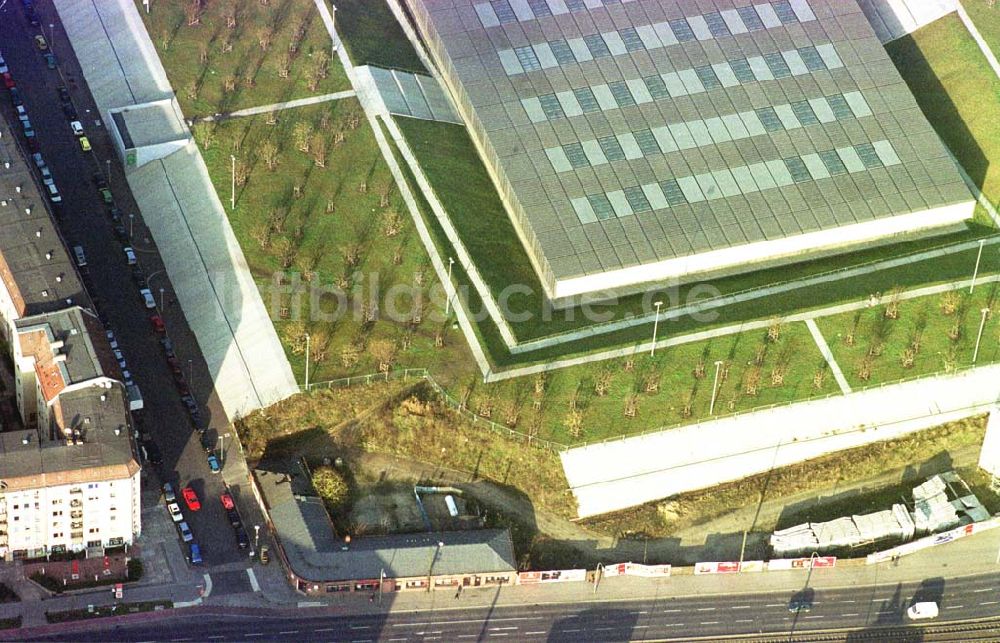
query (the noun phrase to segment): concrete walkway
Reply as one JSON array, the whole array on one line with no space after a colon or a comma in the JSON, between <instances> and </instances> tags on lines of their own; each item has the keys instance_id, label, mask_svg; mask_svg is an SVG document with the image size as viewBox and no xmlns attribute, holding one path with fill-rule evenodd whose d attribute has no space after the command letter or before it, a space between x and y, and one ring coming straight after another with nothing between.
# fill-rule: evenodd
<instances>
[{"instance_id":1,"label":"concrete walkway","mask_svg":"<svg viewBox=\"0 0 1000 643\"><path fill-rule=\"evenodd\" d=\"M223 120L236 117L250 116L278 111L354 97L356 95L353 89L344 91L320 95L278 103L254 107L223 114L218 114L197 119L197 121L210 121Z\"/></svg>"},{"instance_id":2,"label":"concrete walkway","mask_svg":"<svg viewBox=\"0 0 1000 643\"><path fill-rule=\"evenodd\" d=\"M820 330L816 324L814 319L807 319L805 322L817 346L831 370L842 392L845 394L851 393L852 390L835 358Z\"/></svg>"}]
</instances>

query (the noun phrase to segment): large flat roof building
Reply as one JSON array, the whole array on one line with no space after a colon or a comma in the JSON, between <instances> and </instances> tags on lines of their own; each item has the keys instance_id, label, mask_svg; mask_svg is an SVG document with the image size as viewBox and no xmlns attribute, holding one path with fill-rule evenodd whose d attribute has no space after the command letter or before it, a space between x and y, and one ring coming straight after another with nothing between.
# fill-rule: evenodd
<instances>
[{"instance_id":1,"label":"large flat roof building","mask_svg":"<svg viewBox=\"0 0 1000 643\"><path fill-rule=\"evenodd\" d=\"M911 236L953 231L972 215L974 201L949 154L919 108L855 0L780 0L756 4L743 0L405 0L487 166L549 298L558 302L593 293L623 293L666 281L688 280L791 262Z\"/></svg>"}]
</instances>

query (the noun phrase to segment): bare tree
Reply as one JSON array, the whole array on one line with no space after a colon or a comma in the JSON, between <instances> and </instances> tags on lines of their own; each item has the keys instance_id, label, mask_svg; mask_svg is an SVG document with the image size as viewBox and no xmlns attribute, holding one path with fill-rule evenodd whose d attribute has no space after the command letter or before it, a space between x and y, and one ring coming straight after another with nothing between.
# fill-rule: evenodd
<instances>
[{"instance_id":1,"label":"bare tree","mask_svg":"<svg viewBox=\"0 0 1000 643\"><path fill-rule=\"evenodd\" d=\"M200 24L200 19L203 7L201 0L192 0L186 5L185 12L188 26L195 26Z\"/></svg>"},{"instance_id":2,"label":"bare tree","mask_svg":"<svg viewBox=\"0 0 1000 643\"><path fill-rule=\"evenodd\" d=\"M236 76L231 73L224 77L223 81L223 85L226 92L231 92L235 91L237 80Z\"/></svg>"},{"instance_id":3,"label":"bare tree","mask_svg":"<svg viewBox=\"0 0 1000 643\"><path fill-rule=\"evenodd\" d=\"M259 28L257 32L258 43L262 51L268 51L274 35L274 29L269 25L264 25Z\"/></svg>"},{"instance_id":4,"label":"bare tree","mask_svg":"<svg viewBox=\"0 0 1000 643\"><path fill-rule=\"evenodd\" d=\"M284 52L279 59L278 66L278 74L279 78L287 78L289 77L291 62L291 56L288 52Z\"/></svg>"},{"instance_id":5,"label":"bare tree","mask_svg":"<svg viewBox=\"0 0 1000 643\"><path fill-rule=\"evenodd\" d=\"M312 137L313 127L311 123L307 121L300 121L295 124L293 128L293 137L296 147L299 151L309 154Z\"/></svg>"},{"instance_id":6,"label":"bare tree","mask_svg":"<svg viewBox=\"0 0 1000 643\"><path fill-rule=\"evenodd\" d=\"M393 341L386 339L377 339L370 342L368 346L368 351L376 361L380 372L387 372L391 367L391 363L395 355L396 347Z\"/></svg>"},{"instance_id":7,"label":"bare tree","mask_svg":"<svg viewBox=\"0 0 1000 643\"><path fill-rule=\"evenodd\" d=\"M190 80L185 86L185 93L188 98L192 100L198 99L199 88L197 80Z\"/></svg>"},{"instance_id":8,"label":"bare tree","mask_svg":"<svg viewBox=\"0 0 1000 643\"><path fill-rule=\"evenodd\" d=\"M279 152L277 144L273 140L269 139L263 142L259 148L259 153L266 166L269 171L273 171L277 168Z\"/></svg>"},{"instance_id":9,"label":"bare tree","mask_svg":"<svg viewBox=\"0 0 1000 643\"><path fill-rule=\"evenodd\" d=\"M329 68L330 56L324 48L314 54L313 59L313 64L320 79L327 79L329 72Z\"/></svg>"},{"instance_id":10,"label":"bare tree","mask_svg":"<svg viewBox=\"0 0 1000 643\"><path fill-rule=\"evenodd\" d=\"M226 22L227 29L235 30L237 26L237 13L238 9L236 0L229 0L223 10L222 14Z\"/></svg>"},{"instance_id":11,"label":"bare tree","mask_svg":"<svg viewBox=\"0 0 1000 643\"><path fill-rule=\"evenodd\" d=\"M242 160L236 161L235 170L235 181L238 186L242 186L246 184L250 175L250 170L248 164Z\"/></svg>"},{"instance_id":12,"label":"bare tree","mask_svg":"<svg viewBox=\"0 0 1000 643\"><path fill-rule=\"evenodd\" d=\"M313 160L316 166L321 168L326 166L327 154L327 142L326 137L318 133L313 139L311 147Z\"/></svg>"}]
</instances>

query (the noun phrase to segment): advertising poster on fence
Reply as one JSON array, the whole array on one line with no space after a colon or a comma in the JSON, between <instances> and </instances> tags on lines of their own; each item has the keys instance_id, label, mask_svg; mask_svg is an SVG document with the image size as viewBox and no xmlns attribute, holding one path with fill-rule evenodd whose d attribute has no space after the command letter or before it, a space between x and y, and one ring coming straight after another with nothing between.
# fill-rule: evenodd
<instances>
[{"instance_id":1,"label":"advertising poster on fence","mask_svg":"<svg viewBox=\"0 0 1000 643\"><path fill-rule=\"evenodd\" d=\"M886 550L873 553L866 557L866 564L874 564L891 560L893 557L906 555L935 546L949 543L969 535L996 528L1000 523L997 519L990 519L982 522L968 524L942 533L932 535Z\"/></svg>"},{"instance_id":2,"label":"advertising poster on fence","mask_svg":"<svg viewBox=\"0 0 1000 643\"><path fill-rule=\"evenodd\" d=\"M582 581L586 580L586 570L582 569L575 569L571 570L560 570L537 572L519 572L519 584L531 584L561 582L567 582Z\"/></svg>"},{"instance_id":3,"label":"advertising poster on fence","mask_svg":"<svg viewBox=\"0 0 1000 643\"><path fill-rule=\"evenodd\" d=\"M765 565L764 561L744 561L740 566L740 572L763 572L765 569Z\"/></svg>"},{"instance_id":4,"label":"advertising poster on fence","mask_svg":"<svg viewBox=\"0 0 1000 643\"><path fill-rule=\"evenodd\" d=\"M739 571L740 565L738 561L729 561L725 562L706 562L696 563L694 573L699 574L734 573Z\"/></svg>"},{"instance_id":5,"label":"advertising poster on fence","mask_svg":"<svg viewBox=\"0 0 1000 643\"><path fill-rule=\"evenodd\" d=\"M625 571L626 575L650 578L661 577L666 577L670 575L671 571L671 565L653 565L629 564Z\"/></svg>"}]
</instances>

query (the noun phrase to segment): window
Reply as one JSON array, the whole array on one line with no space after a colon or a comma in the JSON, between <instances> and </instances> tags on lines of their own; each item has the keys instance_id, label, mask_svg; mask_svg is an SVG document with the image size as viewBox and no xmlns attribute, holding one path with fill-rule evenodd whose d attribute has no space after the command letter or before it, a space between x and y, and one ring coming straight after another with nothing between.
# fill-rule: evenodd
<instances>
[{"instance_id":1,"label":"window","mask_svg":"<svg viewBox=\"0 0 1000 643\"><path fill-rule=\"evenodd\" d=\"M624 189L625 196L634 213L647 212L653 210L640 186L632 186Z\"/></svg>"},{"instance_id":2,"label":"window","mask_svg":"<svg viewBox=\"0 0 1000 643\"><path fill-rule=\"evenodd\" d=\"M541 69L541 65L532 47L530 46L524 46L513 49L521 65L525 71L536 71Z\"/></svg>"},{"instance_id":3,"label":"window","mask_svg":"<svg viewBox=\"0 0 1000 643\"><path fill-rule=\"evenodd\" d=\"M576 59L571 49L566 41L562 39L551 41L548 43L557 62L561 65L575 63Z\"/></svg>"},{"instance_id":4,"label":"window","mask_svg":"<svg viewBox=\"0 0 1000 643\"><path fill-rule=\"evenodd\" d=\"M598 58L610 56L611 54L606 42L600 34L591 34L583 38L584 41L594 58Z\"/></svg>"},{"instance_id":5,"label":"window","mask_svg":"<svg viewBox=\"0 0 1000 643\"><path fill-rule=\"evenodd\" d=\"M659 154L661 151L655 138L651 130L646 129L634 132L634 136L642 154L647 156Z\"/></svg>"},{"instance_id":6,"label":"window","mask_svg":"<svg viewBox=\"0 0 1000 643\"><path fill-rule=\"evenodd\" d=\"M590 164L588 159L581 144L577 142L561 146L573 169L577 169L589 166Z\"/></svg>"},{"instance_id":7,"label":"window","mask_svg":"<svg viewBox=\"0 0 1000 643\"><path fill-rule=\"evenodd\" d=\"M528 4L532 12L536 18L544 17L552 15L551 10L545 0L528 0Z\"/></svg>"},{"instance_id":8,"label":"window","mask_svg":"<svg viewBox=\"0 0 1000 643\"><path fill-rule=\"evenodd\" d=\"M625 107L635 105L636 103L627 86L624 81L618 81L609 84L609 88L619 107Z\"/></svg>"},{"instance_id":9,"label":"window","mask_svg":"<svg viewBox=\"0 0 1000 643\"><path fill-rule=\"evenodd\" d=\"M326 593L333 593L350 591L350 584L327 584L326 587Z\"/></svg>"},{"instance_id":10,"label":"window","mask_svg":"<svg viewBox=\"0 0 1000 643\"><path fill-rule=\"evenodd\" d=\"M756 82L756 77L752 70L751 66L746 58L737 59L728 61L730 66L740 83L749 83Z\"/></svg>"},{"instance_id":11,"label":"window","mask_svg":"<svg viewBox=\"0 0 1000 643\"><path fill-rule=\"evenodd\" d=\"M786 166L793 179L797 183L813 180L805 164L800 157L790 157L783 160Z\"/></svg>"},{"instance_id":12,"label":"window","mask_svg":"<svg viewBox=\"0 0 1000 643\"><path fill-rule=\"evenodd\" d=\"M584 113L590 113L602 110L595 97L592 90L588 87L584 87L575 90L573 92Z\"/></svg>"},{"instance_id":13,"label":"window","mask_svg":"<svg viewBox=\"0 0 1000 643\"><path fill-rule=\"evenodd\" d=\"M509 24L517 21L516 15L507 0L492 0L490 3L501 24Z\"/></svg>"},{"instance_id":14,"label":"window","mask_svg":"<svg viewBox=\"0 0 1000 643\"><path fill-rule=\"evenodd\" d=\"M541 107L546 117L551 120L565 117L565 114L555 94L547 94L538 97Z\"/></svg>"},{"instance_id":15,"label":"window","mask_svg":"<svg viewBox=\"0 0 1000 643\"><path fill-rule=\"evenodd\" d=\"M838 175L847 173L847 169L839 155L835 150L828 150L819 153L819 155L824 164L831 175Z\"/></svg>"},{"instance_id":16,"label":"window","mask_svg":"<svg viewBox=\"0 0 1000 643\"><path fill-rule=\"evenodd\" d=\"M61 511L53 511L52 514L53 517L63 516L63 512Z\"/></svg>"},{"instance_id":17,"label":"window","mask_svg":"<svg viewBox=\"0 0 1000 643\"><path fill-rule=\"evenodd\" d=\"M764 29L764 26L758 14L752 6L744 7L736 9L746 27L751 31L754 31Z\"/></svg>"},{"instance_id":18,"label":"window","mask_svg":"<svg viewBox=\"0 0 1000 643\"><path fill-rule=\"evenodd\" d=\"M808 101L799 101L791 104L792 110L796 117L803 126L817 124L819 121Z\"/></svg>"},{"instance_id":19,"label":"window","mask_svg":"<svg viewBox=\"0 0 1000 643\"><path fill-rule=\"evenodd\" d=\"M839 94L837 94L826 97L827 102L837 119L840 120L848 119L853 117L853 112L843 95Z\"/></svg>"},{"instance_id":20,"label":"window","mask_svg":"<svg viewBox=\"0 0 1000 643\"><path fill-rule=\"evenodd\" d=\"M566 0L566 4L567 8L571 11L579 11L586 10L585 0Z\"/></svg>"},{"instance_id":21,"label":"window","mask_svg":"<svg viewBox=\"0 0 1000 643\"><path fill-rule=\"evenodd\" d=\"M625 159L625 154L617 138L613 136L606 136L608 137L599 138L598 142L607 159L610 161L617 161Z\"/></svg>"},{"instance_id":22,"label":"window","mask_svg":"<svg viewBox=\"0 0 1000 643\"><path fill-rule=\"evenodd\" d=\"M712 67L710 66L703 66L695 69L696 74L701 81L706 90L715 89L721 87L721 83L718 79Z\"/></svg>"},{"instance_id":23,"label":"window","mask_svg":"<svg viewBox=\"0 0 1000 643\"><path fill-rule=\"evenodd\" d=\"M777 52L772 52L774 53L765 54L764 59L775 78L783 78L791 76L791 72L786 62L781 54Z\"/></svg>"},{"instance_id":24,"label":"window","mask_svg":"<svg viewBox=\"0 0 1000 643\"><path fill-rule=\"evenodd\" d=\"M811 72L825 70L826 66L822 58L814 46L808 46L798 49L798 53L804 62L807 68Z\"/></svg>"},{"instance_id":25,"label":"window","mask_svg":"<svg viewBox=\"0 0 1000 643\"><path fill-rule=\"evenodd\" d=\"M798 18L794 12L790 4L787 0L779 0L772 3L772 6L782 24L790 24L798 22Z\"/></svg>"},{"instance_id":26,"label":"window","mask_svg":"<svg viewBox=\"0 0 1000 643\"><path fill-rule=\"evenodd\" d=\"M669 205L674 206L685 204L687 203L687 199L684 194L678 183L675 179L668 179L660 183L660 186L664 194Z\"/></svg>"},{"instance_id":27,"label":"window","mask_svg":"<svg viewBox=\"0 0 1000 643\"><path fill-rule=\"evenodd\" d=\"M87 547L90 548L97 548L101 546L102 542L101 540L93 540L87 542Z\"/></svg>"},{"instance_id":28,"label":"window","mask_svg":"<svg viewBox=\"0 0 1000 643\"><path fill-rule=\"evenodd\" d=\"M724 20L719 12L711 12L703 15L713 37L720 38L731 35L729 29Z\"/></svg>"},{"instance_id":29,"label":"window","mask_svg":"<svg viewBox=\"0 0 1000 643\"><path fill-rule=\"evenodd\" d=\"M63 532L57 532L52 534L52 538L55 539L59 539L63 538L64 534Z\"/></svg>"},{"instance_id":30,"label":"window","mask_svg":"<svg viewBox=\"0 0 1000 643\"><path fill-rule=\"evenodd\" d=\"M661 76L657 75L653 75L642 79L646 86L651 96L654 100L661 100L671 97Z\"/></svg>"},{"instance_id":31,"label":"window","mask_svg":"<svg viewBox=\"0 0 1000 643\"><path fill-rule=\"evenodd\" d=\"M686 19L681 18L668 21L670 27L678 41L683 42L695 40L696 37Z\"/></svg>"},{"instance_id":32,"label":"window","mask_svg":"<svg viewBox=\"0 0 1000 643\"><path fill-rule=\"evenodd\" d=\"M622 39L628 52L632 52L645 49L645 45L639 36L635 28L630 27L621 30L619 32Z\"/></svg>"},{"instance_id":33,"label":"window","mask_svg":"<svg viewBox=\"0 0 1000 643\"><path fill-rule=\"evenodd\" d=\"M883 167L883 164L874 147L872 144L867 143L855 146L855 149L867 169L873 169Z\"/></svg>"},{"instance_id":34,"label":"window","mask_svg":"<svg viewBox=\"0 0 1000 643\"><path fill-rule=\"evenodd\" d=\"M784 129L782 122L773 108L768 106L756 110L756 114L768 132L774 132Z\"/></svg>"},{"instance_id":35,"label":"window","mask_svg":"<svg viewBox=\"0 0 1000 643\"><path fill-rule=\"evenodd\" d=\"M591 206L599 220L606 220L614 218L615 214L612 206L605 194L598 194L596 195L589 195L587 198Z\"/></svg>"}]
</instances>

